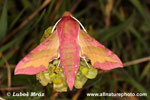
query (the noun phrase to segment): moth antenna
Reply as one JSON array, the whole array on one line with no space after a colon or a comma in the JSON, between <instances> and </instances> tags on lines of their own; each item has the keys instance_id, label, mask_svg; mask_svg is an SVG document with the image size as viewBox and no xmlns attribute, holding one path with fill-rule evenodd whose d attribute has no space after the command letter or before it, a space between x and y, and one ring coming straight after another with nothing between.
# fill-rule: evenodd
<instances>
[{"instance_id":1,"label":"moth antenna","mask_svg":"<svg viewBox=\"0 0 150 100\"><path fill-rule=\"evenodd\" d=\"M85 58L86 57L81 57L83 58L85 62L88 67L89 69L90 67Z\"/></svg>"},{"instance_id":2,"label":"moth antenna","mask_svg":"<svg viewBox=\"0 0 150 100\"><path fill-rule=\"evenodd\" d=\"M61 17L55 24L51 32L52 33L53 33L55 29L57 24L58 24L61 19Z\"/></svg>"},{"instance_id":3,"label":"moth antenna","mask_svg":"<svg viewBox=\"0 0 150 100\"><path fill-rule=\"evenodd\" d=\"M70 16L77 21L85 32L87 33L86 29L84 27L78 19L77 20L74 16Z\"/></svg>"}]
</instances>

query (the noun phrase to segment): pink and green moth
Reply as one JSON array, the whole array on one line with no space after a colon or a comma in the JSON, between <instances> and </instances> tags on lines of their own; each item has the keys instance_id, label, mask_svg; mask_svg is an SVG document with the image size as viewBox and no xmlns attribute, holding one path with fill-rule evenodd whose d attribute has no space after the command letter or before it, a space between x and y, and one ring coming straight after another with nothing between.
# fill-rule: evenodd
<instances>
[{"instance_id":1,"label":"pink and green moth","mask_svg":"<svg viewBox=\"0 0 150 100\"><path fill-rule=\"evenodd\" d=\"M86 58L90 59L91 63L94 68L96 68L104 70L109 70L120 67L124 67L120 59L113 52L106 48L101 44L87 34L87 32L81 23L74 17L72 15L70 12L65 12L60 20L59 19L52 30L52 34L35 48L18 63L15 69L15 75L20 74L34 75L47 70L50 61L60 58L60 63L62 67L62 69L66 78L69 89L72 90L74 83L76 74L77 74L79 68L80 62L80 58Z\"/></svg>"}]
</instances>

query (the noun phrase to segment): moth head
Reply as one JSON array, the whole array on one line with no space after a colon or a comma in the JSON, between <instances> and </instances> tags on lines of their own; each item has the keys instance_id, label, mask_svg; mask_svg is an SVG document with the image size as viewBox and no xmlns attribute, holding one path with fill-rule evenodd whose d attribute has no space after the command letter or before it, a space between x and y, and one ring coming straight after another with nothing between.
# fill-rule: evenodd
<instances>
[{"instance_id":1,"label":"moth head","mask_svg":"<svg viewBox=\"0 0 150 100\"><path fill-rule=\"evenodd\" d=\"M71 12L67 11L65 11L62 16L62 17L67 16L72 16Z\"/></svg>"},{"instance_id":2,"label":"moth head","mask_svg":"<svg viewBox=\"0 0 150 100\"><path fill-rule=\"evenodd\" d=\"M83 30L87 33L86 29L84 27L79 20L74 17L71 13L72 12L66 11L65 11L62 16L62 17L69 16L70 16L79 23ZM63 18L60 18L55 24L51 32L51 33L54 32L55 29L57 25L61 20Z\"/></svg>"}]
</instances>

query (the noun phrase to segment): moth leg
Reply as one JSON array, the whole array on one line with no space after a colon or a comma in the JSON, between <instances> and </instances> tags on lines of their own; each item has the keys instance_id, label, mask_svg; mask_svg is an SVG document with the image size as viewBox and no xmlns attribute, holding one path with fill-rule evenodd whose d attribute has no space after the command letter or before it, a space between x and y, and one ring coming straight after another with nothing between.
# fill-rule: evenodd
<instances>
[{"instance_id":1,"label":"moth leg","mask_svg":"<svg viewBox=\"0 0 150 100\"><path fill-rule=\"evenodd\" d=\"M56 68L57 69L58 69L60 64L60 59L59 62Z\"/></svg>"},{"instance_id":2,"label":"moth leg","mask_svg":"<svg viewBox=\"0 0 150 100\"><path fill-rule=\"evenodd\" d=\"M52 58L54 59L49 61L51 62L55 60L59 60L57 64L56 63L57 67L56 68L57 70L60 64L60 59L59 61L60 56L58 52L58 56L56 58ZM58 49L57 52L59 51Z\"/></svg>"},{"instance_id":3,"label":"moth leg","mask_svg":"<svg viewBox=\"0 0 150 100\"><path fill-rule=\"evenodd\" d=\"M59 57L55 58L59 60L57 67L55 68L58 69L60 64L60 59L59 61L60 56L58 52L58 56ZM59 53L59 50L58 51Z\"/></svg>"},{"instance_id":4,"label":"moth leg","mask_svg":"<svg viewBox=\"0 0 150 100\"><path fill-rule=\"evenodd\" d=\"M86 57L80 57L83 58L85 62L88 67L89 69L90 67L85 58Z\"/></svg>"}]
</instances>

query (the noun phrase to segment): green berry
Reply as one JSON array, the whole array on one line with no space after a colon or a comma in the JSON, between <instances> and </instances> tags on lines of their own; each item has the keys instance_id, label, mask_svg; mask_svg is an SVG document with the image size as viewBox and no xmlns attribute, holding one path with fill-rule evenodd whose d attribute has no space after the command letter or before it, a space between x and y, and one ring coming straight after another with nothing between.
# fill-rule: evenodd
<instances>
[{"instance_id":1,"label":"green berry","mask_svg":"<svg viewBox=\"0 0 150 100\"><path fill-rule=\"evenodd\" d=\"M66 85L62 83L63 84L53 84L53 87L55 91L60 92L67 92L67 85Z\"/></svg>"},{"instance_id":2,"label":"green berry","mask_svg":"<svg viewBox=\"0 0 150 100\"><path fill-rule=\"evenodd\" d=\"M97 75L98 74L98 70L92 67L90 68L89 69L89 70L87 74L85 76L90 79L94 79Z\"/></svg>"},{"instance_id":3,"label":"green berry","mask_svg":"<svg viewBox=\"0 0 150 100\"><path fill-rule=\"evenodd\" d=\"M60 60L57 59L53 61L54 66L55 65L58 65Z\"/></svg>"},{"instance_id":4,"label":"green berry","mask_svg":"<svg viewBox=\"0 0 150 100\"><path fill-rule=\"evenodd\" d=\"M88 80L85 76L80 73L79 74L77 73L79 75L76 76L74 84L75 88L79 89L83 87L83 86L86 82Z\"/></svg>"},{"instance_id":5,"label":"green berry","mask_svg":"<svg viewBox=\"0 0 150 100\"><path fill-rule=\"evenodd\" d=\"M83 75L86 75L88 73L89 69L86 67L84 67L81 71Z\"/></svg>"},{"instance_id":6,"label":"green berry","mask_svg":"<svg viewBox=\"0 0 150 100\"><path fill-rule=\"evenodd\" d=\"M43 72L42 72L38 74L36 74L37 81L38 79L39 81L42 85L42 86L46 86L48 83L47 79L45 77Z\"/></svg>"}]
</instances>

